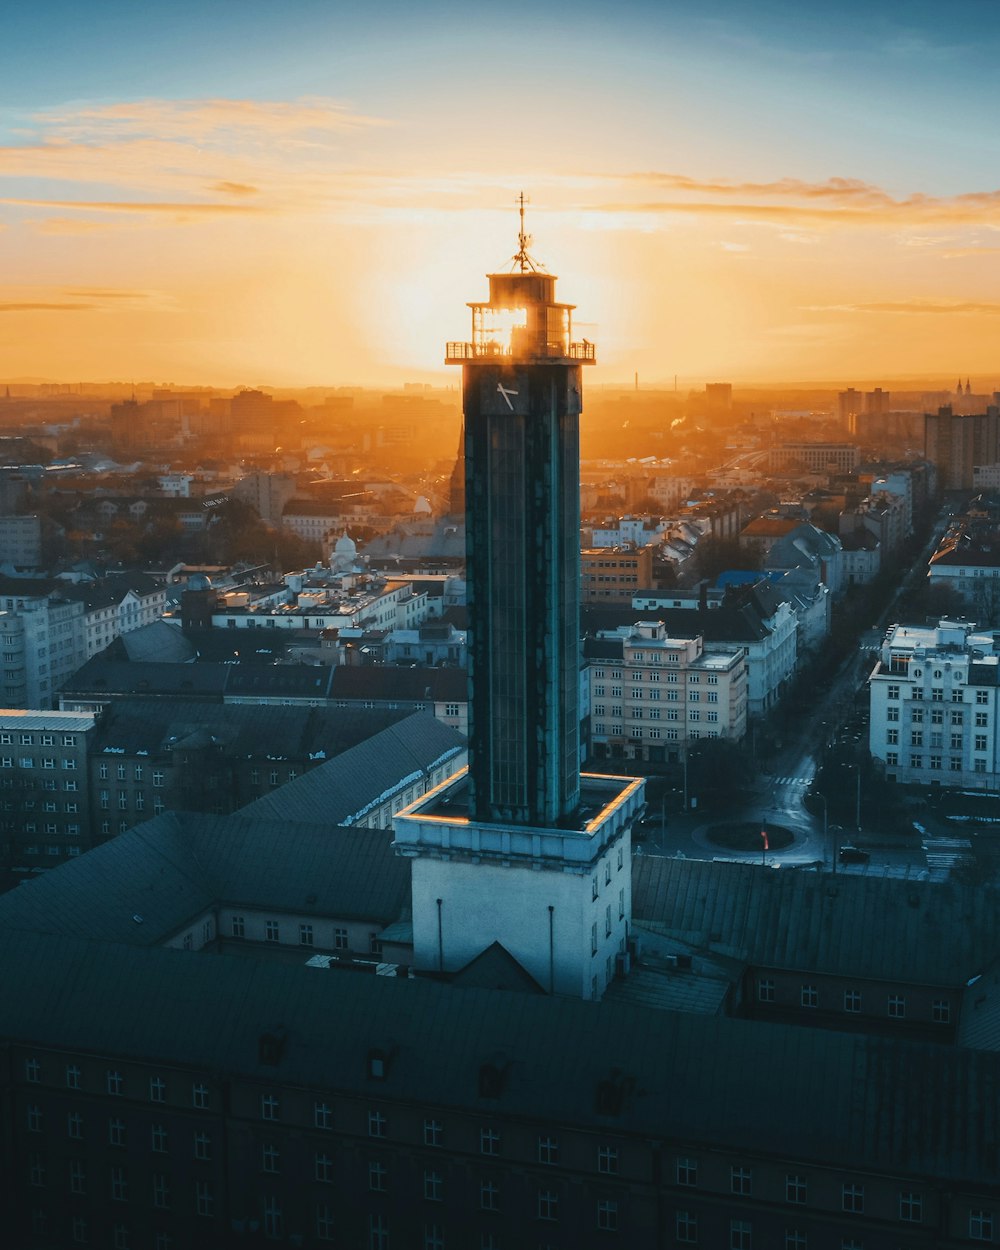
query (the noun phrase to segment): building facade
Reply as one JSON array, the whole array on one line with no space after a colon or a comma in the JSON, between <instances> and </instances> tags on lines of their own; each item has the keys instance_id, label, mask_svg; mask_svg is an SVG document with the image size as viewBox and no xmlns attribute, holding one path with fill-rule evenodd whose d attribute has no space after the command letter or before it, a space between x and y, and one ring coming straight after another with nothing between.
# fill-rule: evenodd
<instances>
[{"instance_id":1,"label":"building facade","mask_svg":"<svg viewBox=\"0 0 1000 1250\"><path fill-rule=\"evenodd\" d=\"M705 651L703 636L671 637L661 621L638 621L634 627L621 631L621 659L594 660L590 666L591 712L591 746L594 759L631 759L654 763L683 761L692 743L709 737L741 741L746 731L748 708L748 682L746 661L742 648Z\"/></svg>"},{"instance_id":2,"label":"building facade","mask_svg":"<svg viewBox=\"0 0 1000 1250\"><path fill-rule=\"evenodd\" d=\"M870 749L872 757L884 767L886 778L903 783L995 791L1000 780L1000 742L997 735L999 659L994 634L977 634L972 623L942 620L934 627L892 625L882 644L879 659L869 678L870 700Z\"/></svg>"}]
</instances>

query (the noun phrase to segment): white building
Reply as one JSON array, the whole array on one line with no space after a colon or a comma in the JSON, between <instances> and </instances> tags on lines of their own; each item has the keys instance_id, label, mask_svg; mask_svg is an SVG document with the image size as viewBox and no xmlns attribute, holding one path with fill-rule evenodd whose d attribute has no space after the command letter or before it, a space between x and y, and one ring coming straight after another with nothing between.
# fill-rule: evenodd
<instances>
[{"instance_id":1,"label":"white building","mask_svg":"<svg viewBox=\"0 0 1000 1250\"><path fill-rule=\"evenodd\" d=\"M4 595L0 600L0 654L2 658L0 694L5 708L51 709L55 704L58 690L63 681L84 664L87 659L83 604L62 599L21 595Z\"/></svg>"},{"instance_id":2,"label":"white building","mask_svg":"<svg viewBox=\"0 0 1000 1250\"><path fill-rule=\"evenodd\" d=\"M870 752L884 766L887 779L913 784L996 790L1000 777L997 725L1000 658L996 634L976 632L972 622L942 620L934 627L893 625L882 643L880 658L870 677Z\"/></svg>"},{"instance_id":3,"label":"white building","mask_svg":"<svg viewBox=\"0 0 1000 1250\"><path fill-rule=\"evenodd\" d=\"M670 637L662 621L640 621L633 627L600 636L598 641L621 641L621 658L593 659L590 668L591 741L594 757L674 762L684 758L692 742L708 737L740 741L746 732L748 699L747 665L742 647L706 650L702 636Z\"/></svg>"},{"instance_id":4,"label":"white building","mask_svg":"<svg viewBox=\"0 0 1000 1250\"><path fill-rule=\"evenodd\" d=\"M466 813L467 775L464 769L395 817L395 850L411 862L414 967L429 972L457 972L498 942L546 992L598 1000L615 977L627 969L631 894L631 826L643 806L644 780L583 774L580 779L582 804L580 828L541 828L470 821Z\"/></svg>"}]
</instances>

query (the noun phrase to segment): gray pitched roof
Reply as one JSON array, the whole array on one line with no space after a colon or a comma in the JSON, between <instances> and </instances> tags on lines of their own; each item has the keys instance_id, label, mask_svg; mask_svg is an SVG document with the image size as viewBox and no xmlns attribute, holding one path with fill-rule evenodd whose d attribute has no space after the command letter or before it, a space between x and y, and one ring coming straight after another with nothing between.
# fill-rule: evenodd
<instances>
[{"instance_id":1,"label":"gray pitched roof","mask_svg":"<svg viewBox=\"0 0 1000 1250\"><path fill-rule=\"evenodd\" d=\"M825 974L943 986L960 985L991 962L1000 942L1000 914L996 888L842 874L835 878L825 874L770 870L755 864L715 863L643 855L633 862L633 912L637 922L691 943L740 958L753 966L809 970Z\"/></svg>"},{"instance_id":2,"label":"gray pitched roof","mask_svg":"<svg viewBox=\"0 0 1000 1250\"><path fill-rule=\"evenodd\" d=\"M64 1046L101 1055L150 1058L190 1064L209 1072L351 1094L417 1101L517 1116L533 1124L559 1123L623 1130L692 1144L719 1144L785 1159L851 1161L859 1169L995 1185L995 1142L1000 1136L1000 1056L990 1053L682 1013L652 1011L621 1003L596 1003L316 970L253 960L0 932L0 959L6 992L0 997L0 1037L45 1048ZM614 1117L596 1110L596 1089L617 1071L623 1075L621 1111ZM480 1067L503 1056L507 1079L498 1099L484 1099L479 1094ZM281 1021L287 1041L277 1066L261 1064L257 1040ZM367 1077L367 1055L374 1046L393 1052L385 1077L374 1087Z\"/></svg>"},{"instance_id":3,"label":"gray pitched roof","mask_svg":"<svg viewBox=\"0 0 1000 1250\"><path fill-rule=\"evenodd\" d=\"M158 946L212 906L228 905L289 910L308 915L363 919L383 924L394 920L409 900L409 863L395 856L387 831L277 820L257 820L167 812L0 897L0 928L82 937L141 946Z\"/></svg>"},{"instance_id":4,"label":"gray pitched roof","mask_svg":"<svg viewBox=\"0 0 1000 1250\"><path fill-rule=\"evenodd\" d=\"M418 712L270 794L263 796L241 809L242 815L275 817L290 820L325 820L335 824L353 823L392 794L407 789L416 778L449 759L458 760L467 742L462 735L439 721L429 713Z\"/></svg>"}]
</instances>

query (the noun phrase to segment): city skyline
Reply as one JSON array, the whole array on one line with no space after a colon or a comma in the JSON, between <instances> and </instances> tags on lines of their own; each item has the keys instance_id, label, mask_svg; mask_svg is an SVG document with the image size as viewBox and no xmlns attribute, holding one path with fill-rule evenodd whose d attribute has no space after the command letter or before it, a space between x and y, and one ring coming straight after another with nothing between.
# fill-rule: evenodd
<instances>
[{"instance_id":1,"label":"city skyline","mask_svg":"<svg viewBox=\"0 0 1000 1250\"><path fill-rule=\"evenodd\" d=\"M0 376L96 380L131 376L233 386L266 380L277 386L447 381L439 343L462 335L466 294L484 268L500 268L516 247L516 193L526 190L535 252L553 274L572 273L581 333L602 343L593 382L725 376L742 382L936 373L991 378L1000 198L986 171L998 143L982 104L1000 30L979 5L840 5L836 14L784 3L707 3L695 13L631 0L610 12L595 3L469 10L462 21L440 2L413 9L390 1L358 16L343 5L297 0L276 13L255 1L241 7L238 24L218 6L152 4L139 11L113 0L89 12L52 2L9 16L0 144Z\"/></svg>"}]
</instances>

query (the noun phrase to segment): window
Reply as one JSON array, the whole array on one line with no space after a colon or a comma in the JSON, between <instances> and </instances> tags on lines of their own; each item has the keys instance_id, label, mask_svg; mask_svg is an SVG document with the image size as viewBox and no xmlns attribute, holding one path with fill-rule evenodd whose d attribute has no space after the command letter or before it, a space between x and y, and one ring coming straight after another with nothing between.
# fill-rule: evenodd
<instances>
[{"instance_id":1,"label":"window","mask_svg":"<svg viewBox=\"0 0 1000 1250\"><path fill-rule=\"evenodd\" d=\"M108 1070L106 1073L106 1087L108 1095L119 1096L123 1093L123 1082L121 1074L116 1070Z\"/></svg>"},{"instance_id":2,"label":"window","mask_svg":"<svg viewBox=\"0 0 1000 1250\"><path fill-rule=\"evenodd\" d=\"M80 1160L71 1160L69 1166L69 1188L71 1193L81 1195L86 1193L86 1166L84 1162Z\"/></svg>"},{"instance_id":3,"label":"window","mask_svg":"<svg viewBox=\"0 0 1000 1250\"><path fill-rule=\"evenodd\" d=\"M108 1122L108 1139L110 1145L118 1147L124 1147L126 1143L125 1130L125 1124L121 1119L115 1118L111 1118Z\"/></svg>"},{"instance_id":4,"label":"window","mask_svg":"<svg viewBox=\"0 0 1000 1250\"><path fill-rule=\"evenodd\" d=\"M552 1221L558 1220L559 1195L551 1190L543 1190L538 1192L537 1201L537 1212L539 1220Z\"/></svg>"},{"instance_id":5,"label":"window","mask_svg":"<svg viewBox=\"0 0 1000 1250\"><path fill-rule=\"evenodd\" d=\"M197 1160L206 1161L211 1160L212 1150L212 1146L211 1137L209 1133L202 1131L194 1133L194 1156Z\"/></svg>"},{"instance_id":6,"label":"window","mask_svg":"<svg viewBox=\"0 0 1000 1250\"><path fill-rule=\"evenodd\" d=\"M83 1118L81 1114L77 1112L70 1112L67 1116L67 1134L69 1138L77 1140L82 1140L83 1136Z\"/></svg>"},{"instance_id":7,"label":"window","mask_svg":"<svg viewBox=\"0 0 1000 1250\"><path fill-rule=\"evenodd\" d=\"M800 1174L787 1174L785 1184L785 1202L796 1204L804 1204L807 1199L807 1185L806 1178Z\"/></svg>"},{"instance_id":8,"label":"window","mask_svg":"<svg viewBox=\"0 0 1000 1250\"><path fill-rule=\"evenodd\" d=\"M730 1220L730 1250L752 1250L752 1227L749 1221L739 1220Z\"/></svg>"},{"instance_id":9,"label":"window","mask_svg":"<svg viewBox=\"0 0 1000 1250\"><path fill-rule=\"evenodd\" d=\"M261 1170L266 1173L276 1174L280 1172L280 1152L278 1147L273 1143L263 1143L261 1150Z\"/></svg>"},{"instance_id":10,"label":"window","mask_svg":"<svg viewBox=\"0 0 1000 1250\"><path fill-rule=\"evenodd\" d=\"M374 1214L369 1216L369 1235L368 1244L369 1250L388 1250L389 1244L389 1234L387 1218L381 1214Z\"/></svg>"},{"instance_id":11,"label":"window","mask_svg":"<svg viewBox=\"0 0 1000 1250\"><path fill-rule=\"evenodd\" d=\"M35 1187L43 1187L46 1181L44 1157L39 1153L31 1153L28 1160L29 1166L29 1184Z\"/></svg>"},{"instance_id":12,"label":"window","mask_svg":"<svg viewBox=\"0 0 1000 1250\"><path fill-rule=\"evenodd\" d=\"M314 1158L315 1169L314 1173L316 1181L323 1183L332 1183L333 1179L333 1161L331 1156L325 1153L317 1153Z\"/></svg>"},{"instance_id":13,"label":"window","mask_svg":"<svg viewBox=\"0 0 1000 1250\"><path fill-rule=\"evenodd\" d=\"M976 705L986 705L989 701L988 690L976 690Z\"/></svg>"},{"instance_id":14,"label":"window","mask_svg":"<svg viewBox=\"0 0 1000 1250\"><path fill-rule=\"evenodd\" d=\"M496 1156L500 1154L500 1135L498 1131L492 1128L484 1127L480 1133L480 1147L481 1153L485 1155Z\"/></svg>"},{"instance_id":15,"label":"window","mask_svg":"<svg viewBox=\"0 0 1000 1250\"><path fill-rule=\"evenodd\" d=\"M889 995L887 1005L887 1013L890 1018L895 1018L900 1019L905 1017L905 998L897 995Z\"/></svg>"},{"instance_id":16,"label":"window","mask_svg":"<svg viewBox=\"0 0 1000 1250\"><path fill-rule=\"evenodd\" d=\"M988 713L983 713L977 712L975 715L975 726L982 728L988 727Z\"/></svg>"},{"instance_id":17,"label":"window","mask_svg":"<svg viewBox=\"0 0 1000 1250\"><path fill-rule=\"evenodd\" d=\"M73 1242L77 1244L88 1244L88 1223L86 1218L82 1216L74 1216L71 1225Z\"/></svg>"},{"instance_id":18,"label":"window","mask_svg":"<svg viewBox=\"0 0 1000 1250\"><path fill-rule=\"evenodd\" d=\"M600 1146L598 1149L598 1171L604 1174L617 1174L619 1169L619 1153L617 1147L607 1146Z\"/></svg>"},{"instance_id":19,"label":"window","mask_svg":"<svg viewBox=\"0 0 1000 1250\"><path fill-rule=\"evenodd\" d=\"M891 729L887 731L886 738L886 743L889 745L899 745L899 731L896 729Z\"/></svg>"},{"instance_id":20,"label":"window","mask_svg":"<svg viewBox=\"0 0 1000 1250\"><path fill-rule=\"evenodd\" d=\"M775 1001L775 983L773 979L763 978L758 980L757 987L757 993L758 1001L771 1003Z\"/></svg>"},{"instance_id":21,"label":"window","mask_svg":"<svg viewBox=\"0 0 1000 1250\"><path fill-rule=\"evenodd\" d=\"M161 1124L155 1124L151 1126L151 1151L158 1153L166 1153L168 1149L168 1135L166 1127Z\"/></svg>"},{"instance_id":22,"label":"window","mask_svg":"<svg viewBox=\"0 0 1000 1250\"><path fill-rule=\"evenodd\" d=\"M332 1129L332 1109L328 1103L318 1101L314 1103L314 1127L327 1130Z\"/></svg>"},{"instance_id":23,"label":"window","mask_svg":"<svg viewBox=\"0 0 1000 1250\"><path fill-rule=\"evenodd\" d=\"M373 1162L368 1165L369 1185L369 1190L373 1192L386 1192L387 1188L387 1170L384 1164L380 1162Z\"/></svg>"},{"instance_id":24,"label":"window","mask_svg":"<svg viewBox=\"0 0 1000 1250\"><path fill-rule=\"evenodd\" d=\"M845 1184L842 1188L842 1209L846 1212L861 1214L864 1210L864 1187L852 1184Z\"/></svg>"},{"instance_id":25,"label":"window","mask_svg":"<svg viewBox=\"0 0 1000 1250\"><path fill-rule=\"evenodd\" d=\"M984 1209L971 1209L969 1213L969 1240L992 1241L994 1226L993 1211Z\"/></svg>"},{"instance_id":26,"label":"window","mask_svg":"<svg viewBox=\"0 0 1000 1250\"><path fill-rule=\"evenodd\" d=\"M752 1191L752 1169L734 1166L731 1169L731 1193L743 1196L749 1196Z\"/></svg>"},{"instance_id":27,"label":"window","mask_svg":"<svg viewBox=\"0 0 1000 1250\"><path fill-rule=\"evenodd\" d=\"M558 1162L558 1139L547 1136L538 1138L537 1147L537 1155L539 1164L554 1165Z\"/></svg>"},{"instance_id":28,"label":"window","mask_svg":"<svg viewBox=\"0 0 1000 1250\"><path fill-rule=\"evenodd\" d=\"M386 1135L386 1127L387 1123L385 1115L378 1111L370 1111L368 1114L368 1135L371 1137L384 1138Z\"/></svg>"},{"instance_id":29,"label":"window","mask_svg":"<svg viewBox=\"0 0 1000 1250\"><path fill-rule=\"evenodd\" d=\"M114 1250L131 1250L131 1246L129 1236L129 1229L127 1225L120 1223L114 1225L113 1236L113 1242Z\"/></svg>"},{"instance_id":30,"label":"window","mask_svg":"<svg viewBox=\"0 0 1000 1250\"><path fill-rule=\"evenodd\" d=\"M32 1104L27 1107L27 1130L30 1132L40 1133L42 1130L42 1112L40 1106Z\"/></svg>"},{"instance_id":31,"label":"window","mask_svg":"<svg viewBox=\"0 0 1000 1250\"><path fill-rule=\"evenodd\" d=\"M678 1157L676 1167L676 1179L678 1185L693 1187L697 1185L698 1165L697 1159L690 1157Z\"/></svg>"},{"instance_id":32,"label":"window","mask_svg":"<svg viewBox=\"0 0 1000 1250\"><path fill-rule=\"evenodd\" d=\"M272 920L268 920L265 925L265 936L267 941L272 942L278 942L280 939L280 929L279 922Z\"/></svg>"},{"instance_id":33,"label":"window","mask_svg":"<svg viewBox=\"0 0 1000 1250\"><path fill-rule=\"evenodd\" d=\"M857 1013L861 1011L861 995L859 991L853 989L844 991L844 1012Z\"/></svg>"},{"instance_id":34,"label":"window","mask_svg":"<svg viewBox=\"0 0 1000 1250\"><path fill-rule=\"evenodd\" d=\"M32 1058L25 1061L25 1080L29 1083L40 1083L41 1066L37 1059Z\"/></svg>"},{"instance_id":35,"label":"window","mask_svg":"<svg viewBox=\"0 0 1000 1250\"><path fill-rule=\"evenodd\" d=\"M233 937L241 939L245 937L245 918L241 915L239 916L233 915L231 924Z\"/></svg>"},{"instance_id":36,"label":"window","mask_svg":"<svg viewBox=\"0 0 1000 1250\"><path fill-rule=\"evenodd\" d=\"M169 1179L165 1173L153 1173L152 1181L153 1207L160 1209L168 1209L170 1205Z\"/></svg>"},{"instance_id":37,"label":"window","mask_svg":"<svg viewBox=\"0 0 1000 1250\"><path fill-rule=\"evenodd\" d=\"M214 1194L210 1182L203 1180L196 1180L195 1185L196 1211L199 1216L209 1218L214 1216Z\"/></svg>"},{"instance_id":38,"label":"window","mask_svg":"<svg viewBox=\"0 0 1000 1250\"><path fill-rule=\"evenodd\" d=\"M163 771L154 769L152 773L152 783L155 788L162 787L164 782L164 775Z\"/></svg>"},{"instance_id":39,"label":"window","mask_svg":"<svg viewBox=\"0 0 1000 1250\"><path fill-rule=\"evenodd\" d=\"M922 1222L922 1194L912 1191L901 1191L899 1197L899 1220L909 1222Z\"/></svg>"},{"instance_id":40,"label":"window","mask_svg":"<svg viewBox=\"0 0 1000 1250\"><path fill-rule=\"evenodd\" d=\"M326 1204L318 1204L316 1208L316 1239L322 1241L333 1241L335 1233L335 1224L332 1209Z\"/></svg>"},{"instance_id":41,"label":"window","mask_svg":"<svg viewBox=\"0 0 1000 1250\"><path fill-rule=\"evenodd\" d=\"M785 1231L785 1250L807 1250L808 1244L807 1235L799 1230L795 1229Z\"/></svg>"},{"instance_id":42,"label":"window","mask_svg":"<svg viewBox=\"0 0 1000 1250\"><path fill-rule=\"evenodd\" d=\"M613 1232L618 1230L618 1201L603 1199L598 1201L597 1208L597 1225L599 1230Z\"/></svg>"},{"instance_id":43,"label":"window","mask_svg":"<svg viewBox=\"0 0 1000 1250\"><path fill-rule=\"evenodd\" d=\"M299 945L310 947L314 946L313 926L310 924L299 924Z\"/></svg>"},{"instance_id":44,"label":"window","mask_svg":"<svg viewBox=\"0 0 1000 1250\"><path fill-rule=\"evenodd\" d=\"M121 1166L113 1166L110 1170L111 1194L111 1200L121 1202L128 1202L128 1189L127 1170Z\"/></svg>"},{"instance_id":45,"label":"window","mask_svg":"<svg viewBox=\"0 0 1000 1250\"><path fill-rule=\"evenodd\" d=\"M911 746L923 746L923 732L920 730L912 730L910 736L910 742Z\"/></svg>"},{"instance_id":46,"label":"window","mask_svg":"<svg viewBox=\"0 0 1000 1250\"><path fill-rule=\"evenodd\" d=\"M436 1224L428 1224L424 1226L423 1245L423 1250L444 1250L445 1243L443 1230L441 1226Z\"/></svg>"},{"instance_id":47,"label":"window","mask_svg":"<svg viewBox=\"0 0 1000 1250\"><path fill-rule=\"evenodd\" d=\"M192 1104L195 1108L202 1109L207 1109L209 1105L209 1091L206 1085L200 1083L192 1085Z\"/></svg>"},{"instance_id":48,"label":"window","mask_svg":"<svg viewBox=\"0 0 1000 1250\"><path fill-rule=\"evenodd\" d=\"M348 931L344 928L334 928L334 948L338 950L348 949Z\"/></svg>"},{"instance_id":49,"label":"window","mask_svg":"<svg viewBox=\"0 0 1000 1250\"><path fill-rule=\"evenodd\" d=\"M814 985L803 985L801 989L800 1000L802 1007L813 1008L818 1007L818 988Z\"/></svg>"},{"instance_id":50,"label":"window","mask_svg":"<svg viewBox=\"0 0 1000 1250\"><path fill-rule=\"evenodd\" d=\"M896 684L889 684L887 688L887 695L888 699L899 700L900 696L900 686Z\"/></svg>"},{"instance_id":51,"label":"window","mask_svg":"<svg viewBox=\"0 0 1000 1250\"><path fill-rule=\"evenodd\" d=\"M923 709L913 709L911 713L911 719L913 724L922 724L924 718Z\"/></svg>"},{"instance_id":52,"label":"window","mask_svg":"<svg viewBox=\"0 0 1000 1250\"><path fill-rule=\"evenodd\" d=\"M443 1177L441 1173L433 1170L425 1170L423 1186L425 1200L432 1201L443 1201Z\"/></svg>"},{"instance_id":53,"label":"window","mask_svg":"<svg viewBox=\"0 0 1000 1250\"><path fill-rule=\"evenodd\" d=\"M934 1023L946 1024L950 1023L950 1004L949 1000L943 999L938 999L932 1001L932 1019Z\"/></svg>"},{"instance_id":54,"label":"window","mask_svg":"<svg viewBox=\"0 0 1000 1250\"><path fill-rule=\"evenodd\" d=\"M942 688L933 687L931 693L932 701L937 702L943 702L944 696L944 692Z\"/></svg>"},{"instance_id":55,"label":"window","mask_svg":"<svg viewBox=\"0 0 1000 1250\"><path fill-rule=\"evenodd\" d=\"M261 1120L276 1121L279 1117L279 1099L272 1095L261 1095Z\"/></svg>"},{"instance_id":56,"label":"window","mask_svg":"<svg viewBox=\"0 0 1000 1250\"><path fill-rule=\"evenodd\" d=\"M889 722L898 722L900 718L899 709L897 708L888 708L886 712L886 720Z\"/></svg>"},{"instance_id":57,"label":"window","mask_svg":"<svg viewBox=\"0 0 1000 1250\"><path fill-rule=\"evenodd\" d=\"M159 1077L150 1078L149 1091L149 1095L150 1101L157 1102L164 1102L166 1098L166 1083Z\"/></svg>"},{"instance_id":58,"label":"window","mask_svg":"<svg viewBox=\"0 0 1000 1250\"><path fill-rule=\"evenodd\" d=\"M675 1231L676 1239L679 1243L692 1244L698 1243L698 1219L697 1214L686 1211L677 1211L675 1219Z\"/></svg>"},{"instance_id":59,"label":"window","mask_svg":"<svg viewBox=\"0 0 1000 1250\"><path fill-rule=\"evenodd\" d=\"M439 1147L443 1145L443 1125L441 1121L434 1119L425 1119L423 1125L423 1134L424 1146L430 1146Z\"/></svg>"},{"instance_id":60,"label":"window","mask_svg":"<svg viewBox=\"0 0 1000 1250\"><path fill-rule=\"evenodd\" d=\"M977 751L983 751L987 750L988 736L984 734L976 734L974 737L974 749Z\"/></svg>"}]
</instances>

